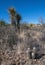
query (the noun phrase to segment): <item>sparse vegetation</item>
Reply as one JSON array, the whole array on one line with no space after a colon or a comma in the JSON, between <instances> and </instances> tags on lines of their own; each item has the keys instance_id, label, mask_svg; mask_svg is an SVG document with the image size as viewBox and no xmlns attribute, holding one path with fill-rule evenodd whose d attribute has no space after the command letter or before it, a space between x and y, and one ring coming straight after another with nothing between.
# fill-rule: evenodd
<instances>
[{"instance_id":1,"label":"sparse vegetation","mask_svg":"<svg viewBox=\"0 0 45 65\"><path fill-rule=\"evenodd\" d=\"M44 27L41 26L43 25L34 24L36 25L31 24L30 23L28 27L28 24L20 24L21 17L20 14L17 13L14 8L9 8L9 11L11 20L11 24L10 24L5 25L7 24L3 21L0 21L0 65L29 65L34 64L35 65L36 63L35 62L35 58L38 63L37 64L40 65L45 65L43 64L45 61L45 53L43 54L42 50L43 51L45 52L45 44L44 45L43 47L42 44L45 43L45 27L44 29ZM16 30L21 30L20 33ZM40 28L42 27L42 29ZM42 64L41 63L42 61Z\"/></svg>"}]
</instances>

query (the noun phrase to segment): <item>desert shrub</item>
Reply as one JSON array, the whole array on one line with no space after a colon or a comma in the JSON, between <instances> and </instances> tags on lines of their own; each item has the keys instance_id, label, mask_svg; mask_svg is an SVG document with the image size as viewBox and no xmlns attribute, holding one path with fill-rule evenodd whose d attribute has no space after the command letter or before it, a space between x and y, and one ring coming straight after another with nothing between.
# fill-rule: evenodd
<instances>
[{"instance_id":1,"label":"desert shrub","mask_svg":"<svg viewBox=\"0 0 45 65\"><path fill-rule=\"evenodd\" d=\"M5 26L6 25L5 21L1 20L0 22L0 26Z\"/></svg>"},{"instance_id":2,"label":"desert shrub","mask_svg":"<svg viewBox=\"0 0 45 65\"><path fill-rule=\"evenodd\" d=\"M16 35L9 35L8 38L8 43L10 48L13 49L13 45L17 45L17 40L18 40Z\"/></svg>"},{"instance_id":3,"label":"desert shrub","mask_svg":"<svg viewBox=\"0 0 45 65\"><path fill-rule=\"evenodd\" d=\"M28 29L29 28L27 24L22 24L22 28L24 29Z\"/></svg>"},{"instance_id":4,"label":"desert shrub","mask_svg":"<svg viewBox=\"0 0 45 65\"><path fill-rule=\"evenodd\" d=\"M33 24L30 24L30 27L33 27Z\"/></svg>"}]
</instances>

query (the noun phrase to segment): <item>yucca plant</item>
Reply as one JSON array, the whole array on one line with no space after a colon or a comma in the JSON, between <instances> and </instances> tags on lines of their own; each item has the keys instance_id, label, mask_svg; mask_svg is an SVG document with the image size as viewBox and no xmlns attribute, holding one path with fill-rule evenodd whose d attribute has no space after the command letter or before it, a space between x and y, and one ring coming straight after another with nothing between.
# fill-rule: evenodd
<instances>
[{"instance_id":1,"label":"yucca plant","mask_svg":"<svg viewBox=\"0 0 45 65\"><path fill-rule=\"evenodd\" d=\"M16 26L16 16L15 18L16 14L16 10L12 7L13 8L9 8L8 10L10 14L11 22L11 24Z\"/></svg>"}]
</instances>

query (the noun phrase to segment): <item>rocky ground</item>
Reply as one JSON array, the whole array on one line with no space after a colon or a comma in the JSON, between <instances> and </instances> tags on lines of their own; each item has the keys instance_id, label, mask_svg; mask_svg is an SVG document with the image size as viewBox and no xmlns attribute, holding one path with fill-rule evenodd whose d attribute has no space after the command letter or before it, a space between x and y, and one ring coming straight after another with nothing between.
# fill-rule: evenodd
<instances>
[{"instance_id":1,"label":"rocky ground","mask_svg":"<svg viewBox=\"0 0 45 65\"><path fill-rule=\"evenodd\" d=\"M22 28L24 29L20 29L20 33L16 30L14 26L8 26L6 27L0 27L0 65L45 65L45 55L41 57L42 58L35 60L37 59L31 59L29 56L28 52L28 48L32 48L31 49L35 46L36 46L36 48L40 49L39 53L45 53L45 28L41 28L41 26L36 27L38 26L36 26L32 28L26 29Z\"/></svg>"}]
</instances>

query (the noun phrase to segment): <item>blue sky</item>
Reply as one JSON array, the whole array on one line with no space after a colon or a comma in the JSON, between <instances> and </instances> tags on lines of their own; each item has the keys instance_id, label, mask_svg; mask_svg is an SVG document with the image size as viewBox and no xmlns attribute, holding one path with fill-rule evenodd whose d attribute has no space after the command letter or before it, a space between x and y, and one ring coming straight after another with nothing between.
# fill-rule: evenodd
<instances>
[{"instance_id":1,"label":"blue sky","mask_svg":"<svg viewBox=\"0 0 45 65\"><path fill-rule=\"evenodd\" d=\"M8 11L8 7L9 9L12 5L16 10L22 17L22 21L25 22L23 21L30 23L38 23L38 19L42 16L45 20L45 0L0 0L0 21L2 19L9 23L10 19Z\"/></svg>"}]
</instances>

